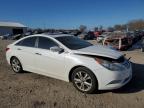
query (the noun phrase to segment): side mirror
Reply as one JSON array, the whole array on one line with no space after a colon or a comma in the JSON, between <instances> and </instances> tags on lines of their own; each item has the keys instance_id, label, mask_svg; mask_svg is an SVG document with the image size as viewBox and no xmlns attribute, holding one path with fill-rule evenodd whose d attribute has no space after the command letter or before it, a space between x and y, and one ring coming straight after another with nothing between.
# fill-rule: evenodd
<instances>
[{"instance_id":1,"label":"side mirror","mask_svg":"<svg viewBox=\"0 0 144 108\"><path fill-rule=\"evenodd\" d=\"M55 47L51 47L50 50L50 51L55 52L61 53L64 52L64 49L61 48L57 46L53 46Z\"/></svg>"}]
</instances>

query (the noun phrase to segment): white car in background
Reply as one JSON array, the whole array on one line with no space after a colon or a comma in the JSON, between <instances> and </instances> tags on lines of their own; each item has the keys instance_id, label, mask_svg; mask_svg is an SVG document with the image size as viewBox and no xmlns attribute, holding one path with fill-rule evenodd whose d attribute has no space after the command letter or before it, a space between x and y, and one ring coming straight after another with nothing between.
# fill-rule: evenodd
<instances>
[{"instance_id":1,"label":"white car in background","mask_svg":"<svg viewBox=\"0 0 144 108\"><path fill-rule=\"evenodd\" d=\"M97 38L97 42L101 42L102 43L104 39L110 35L112 33L110 32L104 32L104 33L98 36Z\"/></svg>"},{"instance_id":2,"label":"white car in background","mask_svg":"<svg viewBox=\"0 0 144 108\"><path fill-rule=\"evenodd\" d=\"M101 35L97 37L97 42L100 43L101 42L102 43L105 37L102 35Z\"/></svg>"},{"instance_id":3,"label":"white car in background","mask_svg":"<svg viewBox=\"0 0 144 108\"><path fill-rule=\"evenodd\" d=\"M38 35L33 35L25 37L7 46L6 51L6 57L8 62L11 66L14 72L18 73L23 71L28 71L52 77L58 79L63 80L68 82L72 82L75 87L80 91L86 93L91 93L97 90L101 90L116 89L121 87L127 83L129 82L132 77L132 71L131 64L123 55L123 54L117 51L111 49L107 47L96 45L92 45L92 44L73 36L69 35L56 35L36 34Z\"/></svg>"}]
</instances>

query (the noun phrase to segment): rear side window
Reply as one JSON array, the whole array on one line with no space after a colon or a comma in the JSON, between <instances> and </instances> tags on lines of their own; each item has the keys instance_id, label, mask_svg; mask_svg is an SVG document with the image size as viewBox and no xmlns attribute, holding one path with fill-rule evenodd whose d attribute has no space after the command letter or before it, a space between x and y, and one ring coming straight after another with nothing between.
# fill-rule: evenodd
<instances>
[{"instance_id":1,"label":"rear side window","mask_svg":"<svg viewBox=\"0 0 144 108\"><path fill-rule=\"evenodd\" d=\"M31 47L35 47L36 37L30 37L28 38L27 38L17 43L16 44L16 45L21 46Z\"/></svg>"},{"instance_id":2,"label":"rear side window","mask_svg":"<svg viewBox=\"0 0 144 108\"><path fill-rule=\"evenodd\" d=\"M44 49L48 49L48 51L51 47L55 46L58 46L58 44L52 40L48 38L44 37L39 37L38 49L39 48Z\"/></svg>"}]
</instances>

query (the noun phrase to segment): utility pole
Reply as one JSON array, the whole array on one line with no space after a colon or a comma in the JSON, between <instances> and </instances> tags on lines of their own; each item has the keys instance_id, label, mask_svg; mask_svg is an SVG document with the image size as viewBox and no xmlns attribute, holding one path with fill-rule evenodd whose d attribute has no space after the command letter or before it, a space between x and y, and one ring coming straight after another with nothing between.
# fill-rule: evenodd
<instances>
[{"instance_id":1,"label":"utility pole","mask_svg":"<svg viewBox=\"0 0 144 108\"><path fill-rule=\"evenodd\" d=\"M129 29L129 26L127 24L126 26L126 30L128 33Z\"/></svg>"}]
</instances>

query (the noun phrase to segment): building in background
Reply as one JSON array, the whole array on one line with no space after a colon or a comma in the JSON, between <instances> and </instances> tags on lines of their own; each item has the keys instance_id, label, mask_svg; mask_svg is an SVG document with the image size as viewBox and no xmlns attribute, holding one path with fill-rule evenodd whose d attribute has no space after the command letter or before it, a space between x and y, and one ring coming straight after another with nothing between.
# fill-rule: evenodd
<instances>
[{"instance_id":1,"label":"building in background","mask_svg":"<svg viewBox=\"0 0 144 108\"><path fill-rule=\"evenodd\" d=\"M0 35L9 35L7 34L11 35L22 34L27 32L27 27L24 25L20 23L14 22L0 22Z\"/></svg>"}]
</instances>

